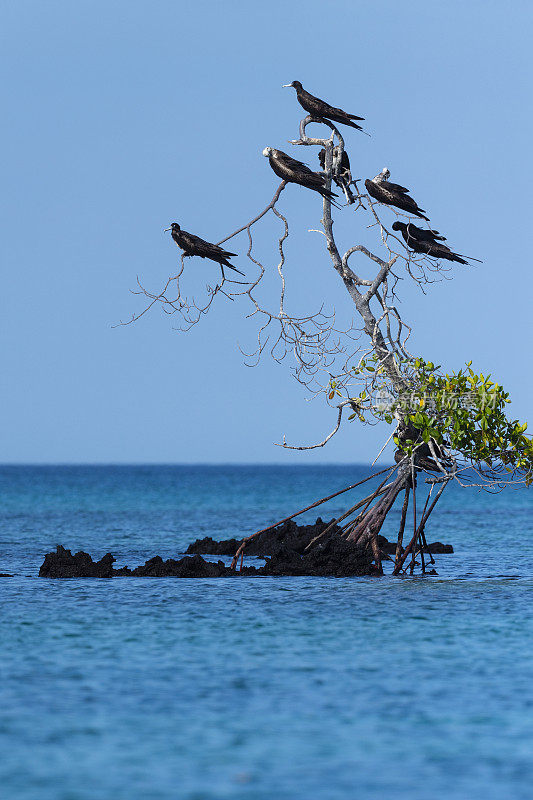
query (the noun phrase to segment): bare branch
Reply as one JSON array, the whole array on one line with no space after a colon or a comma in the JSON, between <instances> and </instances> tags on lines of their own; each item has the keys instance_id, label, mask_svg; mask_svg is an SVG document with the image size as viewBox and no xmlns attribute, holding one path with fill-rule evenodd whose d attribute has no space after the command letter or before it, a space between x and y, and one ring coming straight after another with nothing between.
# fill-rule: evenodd
<instances>
[{"instance_id":1,"label":"bare branch","mask_svg":"<svg viewBox=\"0 0 533 800\"><path fill-rule=\"evenodd\" d=\"M335 427L326 437L322 442L313 445L305 446L292 446L287 444L284 437L283 443L276 443L276 445L286 449L299 450L308 450L320 448L326 445L329 440L336 434L340 427L342 418L343 408L351 401L345 401L337 406L338 410L338 414L337 423Z\"/></svg>"}]
</instances>

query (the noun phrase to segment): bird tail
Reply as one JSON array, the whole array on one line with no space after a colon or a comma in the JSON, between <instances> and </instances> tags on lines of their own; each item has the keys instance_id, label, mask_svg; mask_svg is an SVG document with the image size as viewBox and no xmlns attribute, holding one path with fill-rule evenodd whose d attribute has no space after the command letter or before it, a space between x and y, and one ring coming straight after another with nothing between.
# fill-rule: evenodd
<instances>
[{"instance_id":1,"label":"bird tail","mask_svg":"<svg viewBox=\"0 0 533 800\"><path fill-rule=\"evenodd\" d=\"M483 263L483 261L481 260L470 256L466 256L461 254L461 258L466 259L470 259L471 261L475 261L478 263ZM464 263L468 263L466 260ZM460 254L456 254L454 255L458 255Z\"/></svg>"},{"instance_id":2,"label":"bird tail","mask_svg":"<svg viewBox=\"0 0 533 800\"><path fill-rule=\"evenodd\" d=\"M345 121L345 123L346 125L352 127L361 131L364 132L362 127L355 123L356 122L349 121ZM361 119L359 118L355 117L357 118L355 119Z\"/></svg>"},{"instance_id":3,"label":"bird tail","mask_svg":"<svg viewBox=\"0 0 533 800\"><path fill-rule=\"evenodd\" d=\"M417 209L419 210L412 210L407 213L411 213L415 215L420 218L424 219L425 221L430 222L430 219L423 213L421 213L425 210L421 209Z\"/></svg>"},{"instance_id":4,"label":"bird tail","mask_svg":"<svg viewBox=\"0 0 533 800\"><path fill-rule=\"evenodd\" d=\"M326 197L335 208L339 208L342 207L338 205L333 198L340 196L334 192L332 192L328 189L321 188L323 189L318 189L318 190L322 196L322 197Z\"/></svg>"},{"instance_id":5,"label":"bird tail","mask_svg":"<svg viewBox=\"0 0 533 800\"><path fill-rule=\"evenodd\" d=\"M337 197L338 197L338 195L325 189L321 192L321 193L323 197L328 198L331 203L334 206L338 209L341 210L342 207L332 198Z\"/></svg>"},{"instance_id":6,"label":"bird tail","mask_svg":"<svg viewBox=\"0 0 533 800\"><path fill-rule=\"evenodd\" d=\"M366 119L359 116L354 115L350 114L347 114L347 116L352 120L356 120L363 121Z\"/></svg>"},{"instance_id":7,"label":"bird tail","mask_svg":"<svg viewBox=\"0 0 533 800\"><path fill-rule=\"evenodd\" d=\"M230 268L242 276L245 277L245 273L242 272L231 264L229 261L225 260L222 263L226 266Z\"/></svg>"}]
</instances>

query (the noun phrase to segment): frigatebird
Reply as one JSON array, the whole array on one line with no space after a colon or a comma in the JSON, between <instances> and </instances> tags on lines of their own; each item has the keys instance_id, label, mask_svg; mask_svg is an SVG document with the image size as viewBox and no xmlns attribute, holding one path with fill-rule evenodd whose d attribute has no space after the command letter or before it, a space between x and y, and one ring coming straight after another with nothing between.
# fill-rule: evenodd
<instances>
[{"instance_id":1,"label":"frigatebird","mask_svg":"<svg viewBox=\"0 0 533 800\"><path fill-rule=\"evenodd\" d=\"M184 253L184 256L198 256L202 258L207 258L220 264L223 274L223 266L227 266L244 277L244 273L239 270L230 263L228 259L236 254L225 250L215 244L210 243L193 234L187 232L181 229L178 223L174 222L166 231L171 231L171 235L173 240Z\"/></svg>"},{"instance_id":2,"label":"frigatebird","mask_svg":"<svg viewBox=\"0 0 533 800\"><path fill-rule=\"evenodd\" d=\"M302 83L298 81L294 81L289 84L284 86L283 88L291 87L295 89L298 101L304 110L313 116L338 122L352 127L359 130L363 130L361 126L357 125L353 120L357 120L361 121L365 119L355 115L349 114L341 109L332 106L303 89Z\"/></svg>"},{"instance_id":3,"label":"frigatebird","mask_svg":"<svg viewBox=\"0 0 533 800\"><path fill-rule=\"evenodd\" d=\"M465 257L454 252L439 240L446 238L438 235L434 236L439 232L420 229L416 226L399 221L395 221L392 226L393 231L400 231L403 238L408 246L415 252L468 265L466 258L470 258L475 261L480 261L469 256Z\"/></svg>"},{"instance_id":4,"label":"frigatebird","mask_svg":"<svg viewBox=\"0 0 533 800\"><path fill-rule=\"evenodd\" d=\"M263 151L263 155L269 158L269 162L272 169L279 177L288 182L294 182L319 193L324 197L334 202L332 198L338 196L326 188L326 180L325 176L308 168L304 163L294 159L285 153L279 150L267 146Z\"/></svg>"},{"instance_id":5,"label":"frigatebird","mask_svg":"<svg viewBox=\"0 0 533 800\"><path fill-rule=\"evenodd\" d=\"M342 189L349 205L355 202L355 198L350 188L352 181L349 158L346 150L342 149L342 155L339 162L339 147L335 146L333 150L333 163L335 168L333 174L333 179L338 187ZM318 154L319 162L323 171L325 168L325 148L322 148Z\"/></svg>"},{"instance_id":6,"label":"frigatebird","mask_svg":"<svg viewBox=\"0 0 533 800\"><path fill-rule=\"evenodd\" d=\"M343 149L339 167L340 171L345 171L350 172L350 163L349 158L347 152ZM318 154L319 162L322 168L325 169L325 148L322 148ZM339 148L335 145L333 152L333 160L338 159Z\"/></svg>"},{"instance_id":7,"label":"frigatebird","mask_svg":"<svg viewBox=\"0 0 533 800\"><path fill-rule=\"evenodd\" d=\"M429 221L424 213L424 209L419 208L413 198L408 195L409 189L394 183L387 182L391 172L385 167L381 173L370 180L365 180L365 186L369 194L379 202L385 204L395 206L409 213Z\"/></svg>"},{"instance_id":8,"label":"frigatebird","mask_svg":"<svg viewBox=\"0 0 533 800\"><path fill-rule=\"evenodd\" d=\"M406 230L409 237L415 239L420 242L423 241L445 241L446 237L440 234L438 230L420 228L411 222L406 224ZM393 229L397 230L400 228L395 228L393 223Z\"/></svg>"}]
</instances>

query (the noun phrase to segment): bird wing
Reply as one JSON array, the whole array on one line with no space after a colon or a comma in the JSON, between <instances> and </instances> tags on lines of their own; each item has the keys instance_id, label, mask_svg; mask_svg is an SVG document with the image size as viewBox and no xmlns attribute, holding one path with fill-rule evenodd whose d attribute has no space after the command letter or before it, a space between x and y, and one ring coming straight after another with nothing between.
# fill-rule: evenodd
<instances>
[{"instance_id":1,"label":"bird wing","mask_svg":"<svg viewBox=\"0 0 533 800\"><path fill-rule=\"evenodd\" d=\"M213 255L226 257L237 255L228 251L227 251L215 244L208 242L193 234L182 231L181 236L184 245L196 255L203 257L211 258Z\"/></svg>"},{"instance_id":2,"label":"bird wing","mask_svg":"<svg viewBox=\"0 0 533 800\"><path fill-rule=\"evenodd\" d=\"M456 255L450 248L440 242L431 241L431 253L436 255L440 254L451 255Z\"/></svg>"},{"instance_id":3,"label":"bird wing","mask_svg":"<svg viewBox=\"0 0 533 800\"><path fill-rule=\"evenodd\" d=\"M294 159L282 151L276 151L276 159L286 168L291 171L307 175L315 175L318 174L314 172L302 162Z\"/></svg>"},{"instance_id":4,"label":"bird wing","mask_svg":"<svg viewBox=\"0 0 533 800\"><path fill-rule=\"evenodd\" d=\"M307 92L307 100L319 110L321 116L330 116L332 117L339 116L354 120L365 120L362 117L350 114L339 108L329 104L325 101Z\"/></svg>"},{"instance_id":5,"label":"bird wing","mask_svg":"<svg viewBox=\"0 0 533 800\"><path fill-rule=\"evenodd\" d=\"M338 116L343 117L354 120L359 120L363 122L364 118L354 115L350 114L346 112L342 109L332 106L324 101L317 99L321 106L322 112L322 116L333 117Z\"/></svg>"},{"instance_id":6,"label":"bird wing","mask_svg":"<svg viewBox=\"0 0 533 800\"><path fill-rule=\"evenodd\" d=\"M399 203L404 204L415 203L410 196L394 191L394 184L391 184L386 181L380 181L366 180L365 185L370 195L382 203L395 205Z\"/></svg>"},{"instance_id":7,"label":"bird wing","mask_svg":"<svg viewBox=\"0 0 533 800\"><path fill-rule=\"evenodd\" d=\"M392 192L405 194L409 192L409 189L402 186L398 184L385 181L380 181L381 184L388 190Z\"/></svg>"},{"instance_id":8,"label":"bird wing","mask_svg":"<svg viewBox=\"0 0 533 800\"><path fill-rule=\"evenodd\" d=\"M449 260L456 260L461 257L456 254L448 247L440 242L436 242L433 240L415 240L418 248L422 248L429 255L435 258L443 258Z\"/></svg>"},{"instance_id":9,"label":"bird wing","mask_svg":"<svg viewBox=\"0 0 533 800\"><path fill-rule=\"evenodd\" d=\"M330 117L334 119L338 117L355 120L364 120L364 118L350 114L339 108L332 106L323 100L313 95L302 88L301 90L297 92L298 100L304 109L315 115L323 117Z\"/></svg>"},{"instance_id":10,"label":"bird wing","mask_svg":"<svg viewBox=\"0 0 533 800\"><path fill-rule=\"evenodd\" d=\"M408 223L408 229L409 235L413 238L417 239L420 241L426 241L445 240L446 237L441 236L438 231L430 229L422 229L412 223Z\"/></svg>"},{"instance_id":11,"label":"bird wing","mask_svg":"<svg viewBox=\"0 0 533 800\"><path fill-rule=\"evenodd\" d=\"M320 106L324 115L326 114L331 115L329 114L344 116L349 117L349 115L341 109L333 106L322 100L318 98L314 98L315 100Z\"/></svg>"},{"instance_id":12,"label":"bird wing","mask_svg":"<svg viewBox=\"0 0 533 800\"><path fill-rule=\"evenodd\" d=\"M405 194L391 193L392 199L392 203L398 207L406 211L419 215L424 213L424 209L420 208L414 199L409 195Z\"/></svg>"}]
</instances>

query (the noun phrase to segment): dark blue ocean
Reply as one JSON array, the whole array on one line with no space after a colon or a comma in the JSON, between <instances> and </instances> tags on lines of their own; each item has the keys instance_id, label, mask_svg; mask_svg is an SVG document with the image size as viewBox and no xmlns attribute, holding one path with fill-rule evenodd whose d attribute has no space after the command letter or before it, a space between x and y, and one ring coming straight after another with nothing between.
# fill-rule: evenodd
<instances>
[{"instance_id":1,"label":"dark blue ocean","mask_svg":"<svg viewBox=\"0 0 533 800\"><path fill-rule=\"evenodd\" d=\"M36 578L44 554L59 544L100 557L111 550L119 565L135 566L156 554L176 557L195 537L241 537L367 474L367 467L195 466L10 467L0 468L0 571L16 574L0 580L0 795L7 800L273 800L403 799L408 800L530 800L533 794L532 601L533 591L533 491L519 490L490 495L454 486L446 491L427 528L427 538L454 544L456 554L437 556L438 578L306 578L49 580ZM329 518L345 509L353 492L302 518ZM393 536L399 509L385 533Z\"/></svg>"}]
</instances>

